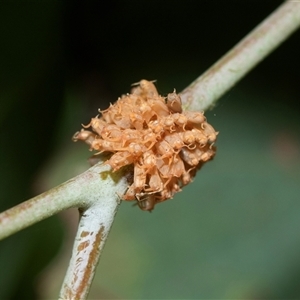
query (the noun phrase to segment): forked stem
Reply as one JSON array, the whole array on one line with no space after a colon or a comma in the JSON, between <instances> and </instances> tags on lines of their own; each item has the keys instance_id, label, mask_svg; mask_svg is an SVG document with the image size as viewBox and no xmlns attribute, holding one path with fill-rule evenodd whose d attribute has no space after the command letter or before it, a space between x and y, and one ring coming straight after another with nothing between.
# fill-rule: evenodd
<instances>
[{"instance_id":1,"label":"forked stem","mask_svg":"<svg viewBox=\"0 0 300 300\"><path fill-rule=\"evenodd\" d=\"M59 299L86 299L93 279L102 249L104 245L114 219L114 217L118 207L118 202L110 197L111 198L102 199L96 204L81 212L81 216L73 248L72 256L69 265L61 290Z\"/></svg>"},{"instance_id":2,"label":"forked stem","mask_svg":"<svg viewBox=\"0 0 300 300\"><path fill-rule=\"evenodd\" d=\"M52 189L44 193L22 203L0 214L0 240L5 238L27 227L51 216L59 212L72 207L76 207L86 209L96 204L103 203L103 209L107 210L107 199L114 203L120 202L116 193L123 194L128 185L124 173L126 170L119 172L111 173L109 166L100 162L83 173ZM112 208L110 213L113 217L116 209Z\"/></svg>"},{"instance_id":3,"label":"forked stem","mask_svg":"<svg viewBox=\"0 0 300 300\"><path fill-rule=\"evenodd\" d=\"M77 207L81 208L82 213L70 263L60 294L60 299L86 299L102 249L113 221L118 205L118 194L123 195L128 185L126 178L128 171L124 170L123 173L111 173L110 168L100 163L91 168L84 173L51 190L25 202L0 214L0 240L60 211L72 207ZM292 34L300 25L300 0L289 0L282 5L236 46L201 76L197 79L180 94L186 110L205 110L209 107L273 50Z\"/></svg>"}]
</instances>

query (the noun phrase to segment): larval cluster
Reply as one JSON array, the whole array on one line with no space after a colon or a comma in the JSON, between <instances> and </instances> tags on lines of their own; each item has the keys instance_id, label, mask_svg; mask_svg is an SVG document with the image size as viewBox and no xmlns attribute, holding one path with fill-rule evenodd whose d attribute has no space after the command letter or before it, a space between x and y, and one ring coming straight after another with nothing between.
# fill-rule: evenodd
<instances>
[{"instance_id":1,"label":"larval cluster","mask_svg":"<svg viewBox=\"0 0 300 300\"><path fill-rule=\"evenodd\" d=\"M74 135L73 140L84 140L96 153L111 152L112 156L105 162L115 171L126 165L133 164L133 181L121 199L125 200L137 200L140 209L151 211L157 203L169 199L184 186L191 182L197 171L203 163L213 158L215 151L213 144L217 138L217 133L212 126L208 124L202 112L182 111L180 96L175 91L164 97L160 96L152 81L142 80L132 90L130 94L124 95L114 104L104 111L100 111L102 116L93 118L89 124L83 127L93 129L90 131L83 129Z\"/></svg>"}]
</instances>

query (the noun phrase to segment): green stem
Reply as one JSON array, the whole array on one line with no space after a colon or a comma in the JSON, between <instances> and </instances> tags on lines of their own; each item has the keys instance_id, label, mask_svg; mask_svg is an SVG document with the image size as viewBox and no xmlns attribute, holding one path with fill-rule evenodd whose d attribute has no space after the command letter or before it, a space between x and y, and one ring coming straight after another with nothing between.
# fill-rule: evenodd
<instances>
[{"instance_id":1,"label":"green stem","mask_svg":"<svg viewBox=\"0 0 300 300\"><path fill-rule=\"evenodd\" d=\"M180 94L184 108L188 110L201 111L205 111L210 107L224 94L240 80L244 76L261 61L285 40L295 31L300 27L300 0L289 0L284 3L266 19L260 24L233 48L202 75L193 82Z\"/></svg>"},{"instance_id":2,"label":"green stem","mask_svg":"<svg viewBox=\"0 0 300 300\"><path fill-rule=\"evenodd\" d=\"M129 172L125 170L121 173L111 173L110 168L100 163L91 168L84 173L66 182L61 185L23 203L0 214L0 240L60 211L72 207L79 207L83 212L73 250L71 261L61 290L60 299L86 299L100 254L113 221L118 205L118 192L121 196L128 186L125 174ZM292 34L300 25L300 1L291 0L286 2L236 46L207 71L182 92L181 97L186 110L204 110L208 108L266 56Z\"/></svg>"},{"instance_id":3,"label":"green stem","mask_svg":"<svg viewBox=\"0 0 300 300\"><path fill-rule=\"evenodd\" d=\"M93 279L102 249L104 246L114 219L115 213L117 212L118 204L116 200L116 195L114 194L111 198L101 199L101 204L95 204L83 212L82 213L78 229L73 248L72 256L69 265L60 293L59 299L86 299Z\"/></svg>"},{"instance_id":4,"label":"green stem","mask_svg":"<svg viewBox=\"0 0 300 300\"><path fill-rule=\"evenodd\" d=\"M109 196L110 201L112 201L111 195L113 194L113 199L116 199L116 193L118 190L117 179L122 177L122 173L110 173L110 166L99 163L77 177L71 179L64 183L42 194L20 204L0 214L0 240L13 234L29 226L53 215L61 211L72 207L87 208L91 206L95 203L101 202L101 199L105 199ZM124 183L125 178L119 181L122 185L127 187L127 183ZM121 195L124 191L123 189L120 192ZM114 216L114 211L111 212Z\"/></svg>"}]
</instances>

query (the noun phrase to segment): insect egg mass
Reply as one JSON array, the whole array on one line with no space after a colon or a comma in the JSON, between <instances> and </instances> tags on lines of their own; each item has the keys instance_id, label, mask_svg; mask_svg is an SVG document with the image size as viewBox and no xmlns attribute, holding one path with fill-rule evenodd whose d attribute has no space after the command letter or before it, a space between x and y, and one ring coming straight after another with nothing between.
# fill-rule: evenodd
<instances>
[{"instance_id":1,"label":"insect egg mass","mask_svg":"<svg viewBox=\"0 0 300 300\"><path fill-rule=\"evenodd\" d=\"M93 118L89 124L73 136L74 141L81 140L87 143L91 150L96 150L98 155L103 152L111 152L111 156L105 163L110 165L114 172L125 166L133 164L133 181L121 199L129 201L136 200L141 209L151 211L157 203L170 199L186 185L191 182L196 173L205 162L211 160L215 154L214 142L216 141L217 133L211 125L206 122L206 118L202 112L182 111L180 96L175 91L164 97L159 95L152 81L142 80L132 90L130 94L124 95L106 110L100 112L102 116Z\"/></svg>"}]
</instances>

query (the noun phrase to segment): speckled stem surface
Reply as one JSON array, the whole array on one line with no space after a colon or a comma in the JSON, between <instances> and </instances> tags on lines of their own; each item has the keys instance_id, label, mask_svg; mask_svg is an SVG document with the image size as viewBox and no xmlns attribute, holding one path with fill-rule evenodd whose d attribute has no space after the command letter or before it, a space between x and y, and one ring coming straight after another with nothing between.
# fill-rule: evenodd
<instances>
[{"instance_id":1,"label":"speckled stem surface","mask_svg":"<svg viewBox=\"0 0 300 300\"><path fill-rule=\"evenodd\" d=\"M71 179L52 189L18 205L0 214L0 240L13 234L27 227L51 216L59 212L72 207L76 207L85 209L97 203L105 203L105 208L108 200L115 204L118 200L117 193L123 194L127 186L126 178L122 172L111 173L110 166L106 165L101 162L86 171L78 176ZM110 215L114 216L115 212L113 207Z\"/></svg>"},{"instance_id":2,"label":"speckled stem surface","mask_svg":"<svg viewBox=\"0 0 300 300\"><path fill-rule=\"evenodd\" d=\"M86 299L89 291L99 257L112 224L119 202L119 195L123 195L128 185L126 177L127 172L119 173L112 173L109 166L99 163L84 173L44 193L0 214L0 240L60 211L73 207L79 207L81 211L81 217L70 263L60 294L60 299ZM207 109L239 80L266 56L292 34L300 25L300 0L291 0L286 2L236 46L206 72L196 80L181 93L182 101L185 109L201 111Z\"/></svg>"},{"instance_id":3,"label":"speckled stem surface","mask_svg":"<svg viewBox=\"0 0 300 300\"><path fill-rule=\"evenodd\" d=\"M260 24L233 48L202 75L193 82L185 89L180 94L184 109L195 111L204 111L211 107L215 102L262 60L285 40L295 31L300 27L300 0L289 0L284 3L266 19Z\"/></svg>"},{"instance_id":4,"label":"speckled stem surface","mask_svg":"<svg viewBox=\"0 0 300 300\"><path fill-rule=\"evenodd\" d=\"M113 222L114 216L117 211L118 205L116 199L107 198L100 204L94 205L82 212L80 221L76 237L73 248L72 256L69 265L61 290L59 299L86 299L93 279L102 249L104 245L110 229Z\"/></svg>"},{"instance_id":5,"label":"speckled stem surface","mask_svg":"<svg viewBox=\"0 0 300 300\"><path fill-rule=\"evenodd\" d=\"M120 200L119 195L123 195L129 185L123 171L123 173L112 173L109 166L105 164L105 171L102 164L101 171L96 169L101 178L101 182L95 182L96 186L93 188L97 189L91 193L89 197L90 205L80 210L81 214L80 220L76 237L74 242L72 254L68 269L60 292L60 299L86 299L94 276L101 252L113 222Z\"/></svg>"}]
</instances>

